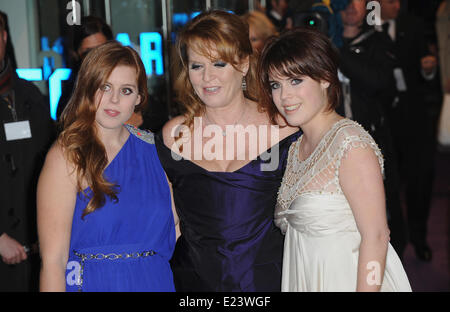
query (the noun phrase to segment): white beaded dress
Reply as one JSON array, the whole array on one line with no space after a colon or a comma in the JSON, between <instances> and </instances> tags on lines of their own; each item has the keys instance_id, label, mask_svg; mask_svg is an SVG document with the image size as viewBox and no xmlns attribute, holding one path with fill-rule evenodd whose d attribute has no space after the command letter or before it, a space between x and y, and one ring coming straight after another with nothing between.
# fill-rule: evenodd
<instances>
[{"instance_id":1,"label":"white beaded dress","mask_svg":"<svg viewBox=\"0 0 450 312\"><path fill-rule=\"evenodd\" d=\"M282 275L282 291L307 291L311 292L326 291L356 291L359 248L361 238L350 206L340 186L339 179L339 168L342 160L350 149L359 148L371 148L378 158L381 169L383 172L383 157L373 138L357 123L348 119L341 119L324 135L317 147L307 159L300 161L298 153L302 137L292 144L289 151L287 167L279 190L275 213L275 222L285 235ZM389 243L384 276L381 286L381 291L412 291L401 261L393 248Z\"/></svg>"}]
</instances>

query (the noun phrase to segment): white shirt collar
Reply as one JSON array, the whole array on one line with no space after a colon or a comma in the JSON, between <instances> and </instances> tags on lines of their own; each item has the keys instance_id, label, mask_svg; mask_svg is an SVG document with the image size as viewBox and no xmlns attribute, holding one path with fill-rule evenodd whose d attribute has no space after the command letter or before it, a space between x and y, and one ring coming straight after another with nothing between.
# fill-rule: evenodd
<instances>
[{"instance_id":1,"label":"white shirt collar","mask_svg":"<svg viewBox=\"0 0 450 312\"><path fill-rule=\"evenodd\" d=\"M381 24L380 25L376 25L375 28L377 31L382 32L383 30L382 25L385 23L389 23L388 33L392 40L395 40L396 34L396 26L395 19L386 20L380 19L381 20Z\"/></svg>"},{"instance_id":2,"label":"white shirt collar","mask_svg":"<svg viewBox=\"0 0 450 312\"><path fill-rule=\"evenodd\" d=\"M271 10L270 13L274 18L280 21L282 20L282 16L277 12L273 10Z\"/></svg>"}]
</instances>

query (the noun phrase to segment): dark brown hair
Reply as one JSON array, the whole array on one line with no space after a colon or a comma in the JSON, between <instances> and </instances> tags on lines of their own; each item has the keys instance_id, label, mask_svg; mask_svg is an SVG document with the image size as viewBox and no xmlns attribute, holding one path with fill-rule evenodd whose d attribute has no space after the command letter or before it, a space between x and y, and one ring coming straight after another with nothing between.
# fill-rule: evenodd
<instances>
[{"instance_id":1,"label":"dark brown hair","mask_svg":"<svg viewBox=\"0 0 450 312\"><path fill-rule=\"evenodd\" d=\"M325 35L318 31L301 28L286 31L279 36L270 38L266 44L261 54L258 65L258 71L261 95L260 96L261 105L269 112L269 116L275 116L276 108L272 101L272 97L269 79L270 74L284 77L297 78L300 76L307 76L318 82L323 81L328 81L330 85L327 90L328 104L328 110L333 110L339 105L341 93L341 86L338 77L338 54L331 42Z\"/></svg>"},{"instance_id":2,"label":"dark brown hair","mask_svg":"<svg viewBox=\"0 0 450 312\"><path fill-rule=\"evenodd\" d=\"M78 192L82 192L81 181L86 181L92 192L89 202L83 213L83 217L105 204L105 195L117 201L117 190L116 185L107 181L103 176L103 172L108 162L106 151L104 146L98 137L95 122L96 112L99 104L96 100L96 94L105 83L116 66L121 65L129 66L135 69L136 73L140 102L136 107L135 111L141 110L147 102L147 79L144 66L138 54L132 48L123 46L115 41L110 41L93 49L85 58L78 74L74 92L67 106L62 113L61 122L62 131L58 138L58 143L62 146L67 160L74 165L77 175Z\"/></svg>"},{"instance_id":3,"label":"dark brown hair","mask_svg":"<svg viewBox=\"0 0 450 312\"><path fill-rule=\"evenodd\" d=\"M102 19L98 17L92 16L83 16L81 19L81 25L72 25L74 32L73 47L76 52L80 47L84 39L92 35L99 33L103 34L107 40L112 40L114 37L111 29L109 25Z\"/></svg>"},{"instance_id":4,"label":"dark brown hair","mask_svg":"<svg viewBox=\"0 0 450 312\"><path fill-rule=\"evenodd\" d=\"M3 18L3 14L1 14L3 12L0 12L0 27L0 31L6 30L6 22L4 16Z\"/></svg>"}]
</instances>

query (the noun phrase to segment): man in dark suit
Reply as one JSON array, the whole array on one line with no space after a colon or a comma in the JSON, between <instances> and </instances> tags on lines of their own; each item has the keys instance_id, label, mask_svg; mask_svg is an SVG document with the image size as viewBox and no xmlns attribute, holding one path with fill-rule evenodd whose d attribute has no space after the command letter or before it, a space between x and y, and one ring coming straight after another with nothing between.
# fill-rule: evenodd
<instances>
[{"instance_id":1,"label":"man in dark suit","mask_svg":"<svg viewBox=\"0 0 450 312\"><path fill-rule=\"evenodd\" d=\"M424 26L421 20L409 15L400 13L401 5L399 0L378 0L381 6L381 16L382 26L378 26L378 30L385 33L386 37L392 44L392 49L397 61L394 71L397 93L392 102L387 105L386 109L392 129L393 138L399 161L401 176L406 186L406 199L408 219L409 239L414 246L418 258L425 261L431 261L431 251L426 241L428 208L416 204L421 200L417 196L422 196L417 187L418 179L416 167L421 160L418 156L417 149L420 149L421 142L417 133L421 131L420 126L422 122L423 102L421 90L421 79L431 71L423 65L423 60L433 58L427 50L424 34Z\"/></svg>"},{"instance_id":2,"label":"man in dark suit","mask_svg":"<svg viewBox=\"0 0 450 312\"><path fill-rule=\"evenodd\" d=\"M342 40L343 44L340 48L340 78L343 89L343 104L337 109L339 113L360 123L372 136L381 149L384 157L386 205L391 240L390 241L397 253L401 258L406 245L406 234L399 193L400 193L399 176L395 151L393 145L390 126L385 113L384 102L391 101L395 93L395 82L393 74L394 59L389 49L391 45L382 33L377 32L366 20L366 0L350 0L346 8L341 13L343 28Z\"/></svg>"},{"instance_id":3,"label":"man in dark suit","mask_svg":"<svg viewBox=\"0 0 450 312\"><path fill-rule=\"evenodd\" d=\"M292 13L289 7L289 0L271 0L267 1L266 10L266 14L267 16L275 26L279 32L281 32L286 29L292 29L293 25Z\"/></svg>"}]
</instances>

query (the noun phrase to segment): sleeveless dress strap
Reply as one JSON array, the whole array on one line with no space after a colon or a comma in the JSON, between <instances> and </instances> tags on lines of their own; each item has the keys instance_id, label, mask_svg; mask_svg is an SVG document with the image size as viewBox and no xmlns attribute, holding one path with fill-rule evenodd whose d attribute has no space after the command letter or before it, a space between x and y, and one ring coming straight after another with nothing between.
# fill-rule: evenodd
<instances>
[{"instance_id":1,"label":"sleeveless dress strap","mask_svg":"<svg viewBox=\"0 0 450 312\"><path fill-rule=\"evenodd\" d=\"M125 124L125 126L131 134L132 134L143 141L144 141L150 144L155 144L155 140L154 135L152 132L150 132L143 130L137 128L137 127L127 124Z\"/></svg>"}]
</instances>

